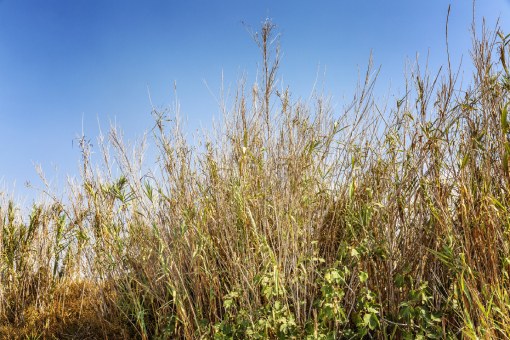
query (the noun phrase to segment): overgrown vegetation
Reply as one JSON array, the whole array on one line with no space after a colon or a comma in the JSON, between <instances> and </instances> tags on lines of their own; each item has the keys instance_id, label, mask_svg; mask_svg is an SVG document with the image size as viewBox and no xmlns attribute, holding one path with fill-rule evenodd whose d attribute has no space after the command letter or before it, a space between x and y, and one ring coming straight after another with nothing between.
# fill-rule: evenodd
<instances>
[{"instance_id":1,"label":"overgrown vegetation","mask_svg":"<svg viewBox=\"0 0 510 340\"><path fill-rule=\"evenodd\" d=\"M125 147L119 132L112 129L107 139L99 139L104 161L98 166L90 162L91 145L83 137L81 181L70 183L66 200L49 193L47 201L33 206L30 216L20 216L20 208L4 196L0 208L0 337L5 338L126 338L157 339L175 338L256 339L267 338L324 339L347 338L508 338L510 334L510 174L509 167L510 37L485 31L473 40L472 58L475 71L471 81L462 88L451 66L434 75L417 67L407 81L407 92L392 105L380 107L371 96L376 73L370 65L351 105L341 115L334 114L327 99L317 95L311 105L292 100L289 89L277 89L278 51L273 24L267 20L255 38L262 53L261 83L248 88L241 82L232 107L223 106L224 120L211 137L205 137L193 148L186 140L174 112L154 110L153 137L159 148L158 168L147 174L142 173L141 148L133 153Z\"/></svg>"}]
</instances>

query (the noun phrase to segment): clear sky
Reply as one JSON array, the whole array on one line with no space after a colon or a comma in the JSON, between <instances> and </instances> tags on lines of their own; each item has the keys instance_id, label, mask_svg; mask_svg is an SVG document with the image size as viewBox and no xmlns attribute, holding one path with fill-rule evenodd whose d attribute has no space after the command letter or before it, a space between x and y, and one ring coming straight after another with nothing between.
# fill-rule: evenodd
<instances>
[{"instance_id":1,"label":"clear sky","mask_svg":"<svg viewBox=\"0 0 510 340\"><path fill-rule=\"evenodd\" d=\"M359 68L362 72L372 49L375 65L382 65L378 88L382 94L391 86L397 93L402 84L405 62L419 53L422 61L429 52L432 70L445 63L445 22L448 7L451 3L450 28L450 47L454 64L464 55L464 65L469 66L470 28L472 13L472 1L349 0L285 1L255 0L123 1L105 0L0 0L0 188L30 196L23 184L28 181L40 186L33 164L40 164L50 179L64 184L66 175L78 175L79 149L73 141L83 130L93 143L98 134L98 120L105 131L113 120L124 130L126 138L133 140L152 126L148 88L156 107L169 107L173 101L173 83L176 82L182 115L186 116L190 132L200 127L208 128L219 112L212 92L218 94L223 71L225 86L234 86L240 75L245 74L249 82L254 81L259 57L257 49L242 22L256 30L267 16L277 24L282 35L283 60L280 74L295 98L309 96L318 71L325 74L325 89L340 109L355 88ZM476 6L476 18L485 17L491 28L500 16L503 29L510 34L510 2L506 0L478 0Z\"/></svg>"}]
</instances>

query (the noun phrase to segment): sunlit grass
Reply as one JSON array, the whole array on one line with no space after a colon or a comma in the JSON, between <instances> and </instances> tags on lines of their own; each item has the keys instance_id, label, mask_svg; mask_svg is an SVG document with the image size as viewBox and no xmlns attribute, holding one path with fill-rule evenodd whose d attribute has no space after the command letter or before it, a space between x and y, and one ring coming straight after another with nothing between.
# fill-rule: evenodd
<instances>
[{"instance_id":1,"label":"sunlit grass","mask_svg":"<svg viewBox=\"0 0 510 340\"><path fill-rule=\"evenodd\" d=\"M261 83L248 87L242 81L231 108L225 108L222 124L192 147L187 141L174 112L153 111L155 124L151 137L159 149L157 169L143 174L142 152L126 148L116 128L97 147L105 157L101 164L91 164L91 145L85 137L80 142L82 153L81 181L68 186L65 200L52 196L33 207L29 215L20 215L20 208L6 198L0 204L0 336L8 338L285 338L400 338L433 337L505 338L510 336L510 292L509 205L510 193L508 108L510 85L508 36L487 32L473 41L472 55L475 72L470 82L460 87L456 72L448 67L438 74L416 68L407 80L408 94L382 107L371 96L377 71L370 64L351 104L341 115L334 114L327 98L317 95L311 105L292 100L288 89L277 89L278 53L272 22L265 22L256 40L262 52ZM114 177L114 167L122 174Z\"/></svg>"}]
</instances>

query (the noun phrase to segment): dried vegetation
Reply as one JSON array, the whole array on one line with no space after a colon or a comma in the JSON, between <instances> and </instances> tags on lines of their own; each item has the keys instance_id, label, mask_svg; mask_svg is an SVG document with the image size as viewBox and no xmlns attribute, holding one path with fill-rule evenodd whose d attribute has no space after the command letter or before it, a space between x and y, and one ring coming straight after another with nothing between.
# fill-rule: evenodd
<instances>
[{"instance_id":1,"label":"dried vegetation","mask_svg":"<svg viewBox=\"0 0 510 340\"><path fill-rule=\"evenodd\" d=\"M156 170L143 174L141 151L127 149L116 129L98 143L105 160L97 165L90 162L90 143L83 137L81 181L69 185L65 200L48 193L49 200L33 206L31 214L21 217L20 208L4 197L0 205L0 336L4 338L189 338L395 338L426 336L433 338L508 338L510 334L510 233L510 150L508 114L510 83L509 37L485 31L473 39L472 58L475 71L470 81L460 86L457 73L448 65L437 74L416 67L408 79L406 93L391 105L379 106L371 95L376 73L370 65L350 106L339 115L334 113L327 99L317 94L312 102L293 101L287 88L277 90L278 50L272 22L266 21L256 39L262 53L261 82L247 90L242 81L231 107L224 106L224 121L194 147L185 138L175 112L155 110L152 136L160 151Z\"/></svg>"}]
</instances>

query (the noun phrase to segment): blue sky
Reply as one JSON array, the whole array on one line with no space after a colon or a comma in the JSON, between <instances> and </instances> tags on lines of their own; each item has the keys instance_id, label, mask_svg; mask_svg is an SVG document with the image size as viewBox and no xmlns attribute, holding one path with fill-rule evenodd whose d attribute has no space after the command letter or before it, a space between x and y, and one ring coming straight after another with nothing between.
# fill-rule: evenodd
<instances>
[{"instance_id":1,"label":"blue sky","mask_svg":"<svg viewBox=\"0 0 510 340\"><path fill-rule=\"evenodd\" d=\"M377 93L397 92L401 89L405 62L419 54L423 62L428 52L433 71L446 62L445 41L445 22L448 5L451 4L450 27L450 45L454 66L463 54L465 69L469 67L470 27L472 15L472 1L411 1L407 0L391 1L342 1L192 0L188 1L36 0L0 0L0 187L24 195L33 195L23 187L27 180L40 187L34 164L39 164L54 183L64 183L67 175L78 175L80 152L73 140L83 131L93 142L98 134L98 124L106 131L112 120L124 130L126 139L136 139L152 126L147 88L156 107L169 107L174 100L173 85L175 80L182 114L187 118L189 134L201 127L208 128L219 111L212 93L219 93L223 71L225 87L233 86L243 73L251 83L255 78L259 57L257 49L242 22L256 30L266 17L272 18L282 34L283 59L280 75L295 98L309 96L318 71L323 74L326 91L340 110L355 87L359 70L363 71L372 50L375 64L382 66ZM477 1L476 16L478 20L485 16L491 28L500 16L503 29L509 34L510 3L506 0Z\"/></svg>"}]
</instances>

